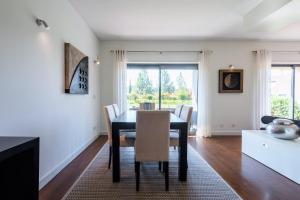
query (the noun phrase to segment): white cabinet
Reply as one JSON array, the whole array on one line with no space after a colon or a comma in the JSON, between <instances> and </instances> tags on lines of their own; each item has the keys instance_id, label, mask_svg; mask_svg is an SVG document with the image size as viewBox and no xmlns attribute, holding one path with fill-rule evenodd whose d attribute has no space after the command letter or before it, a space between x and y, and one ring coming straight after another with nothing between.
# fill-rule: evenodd
<instances>
[{"instance_id":1,"label":"white cabinet","mask_svg":"<svg viewBox=\"0 0 300 200\"><path fill-rule=\"evenodd\" d=\"M283 140L275 138L268 134L264 131L258 130L242 130L242 152L262 163L272 169L292 180L300 184L300 140Z\"/></svg>"}]
</instances>

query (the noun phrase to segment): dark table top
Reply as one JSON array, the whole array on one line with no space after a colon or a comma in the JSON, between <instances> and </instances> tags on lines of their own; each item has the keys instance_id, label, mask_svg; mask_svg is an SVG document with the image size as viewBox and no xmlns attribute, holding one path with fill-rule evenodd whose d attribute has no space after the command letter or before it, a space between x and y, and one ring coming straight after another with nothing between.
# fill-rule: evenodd
<instances>
[{"instance_id":1,"label":"dark table top","mask_svg":"<svg viewBox=\"0 0 300 200\"><path fill-rule=\"evenodd\" d=\"M119 117L112 121L114 124L114 122L131 123L136 123L136 111L130 110L128 111L127 111L121 114ZM170 123L186 123L186 122L178 117L172 113L170 113L171 117L170 115Z\"/></svg>"},{"instance_id":2,"label":"dark table top","mask_svg":"<svg viewBox=\"0 0 300 200\"><path fill-rule=\"evenodd\" d=\"M1 153L7 150L18 146L31 141L37 139L36 137L12 137L4 136L0 136L0 153Z\"/></svg>"}]
</instances>

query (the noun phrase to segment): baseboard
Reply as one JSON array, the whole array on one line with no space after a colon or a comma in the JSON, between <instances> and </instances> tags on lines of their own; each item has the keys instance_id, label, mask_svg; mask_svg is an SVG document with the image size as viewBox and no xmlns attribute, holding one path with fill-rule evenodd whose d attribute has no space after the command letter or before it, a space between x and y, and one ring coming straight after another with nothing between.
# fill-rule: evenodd
<instances>
[{"instance_id":1,"label":"baseboard","mask_svg":"<svg viewBox=\"0 0 300 200\"><path fill-rule=\"evenodd\" d=\"M239 136L241 135L241 131L234 130L230 131L231 130L227 131L212 131L212 136Z\"/></svg>"},{"instance_id":2,"label":"baseboard","mask_svg":"<svg viewBox=\"0 0 300 200\"><path fill-rule=\"evenodd\" d=\"M107 131L102 131L101 130L100 135L107 135L108 134Z\"/></svg>"},{"instance_id":3,"label":"baseboard","mask_svg":"<svg viewBox=\"0 0 300 200\"><path fill-rule=\"evenodd\" d=\"M63 169L73 160L84 150L93 142L100 136L98 135L96 135L84 144L81 146L76 150L69 156L64 160L61 162L51 170L42 177L41 178L39 182L39 189L41 189L50 181Z\"/></svg>"},{"instance_id":4,"label":"baseboard","mask_svg":"<svg viewBox=\"0 0 300 200\"><path fill-rule=\"evenodd\" d=\"M233 130L231 131L214 131L210 132L212 133L212 136L237 136L242 135L241 132L242 131ZM102 131L101 130L100 135L107 135L107 132L106 131ZM190 134L192 135L196 135L196 133L194 134Z\"/></svg>"}]
</instances>

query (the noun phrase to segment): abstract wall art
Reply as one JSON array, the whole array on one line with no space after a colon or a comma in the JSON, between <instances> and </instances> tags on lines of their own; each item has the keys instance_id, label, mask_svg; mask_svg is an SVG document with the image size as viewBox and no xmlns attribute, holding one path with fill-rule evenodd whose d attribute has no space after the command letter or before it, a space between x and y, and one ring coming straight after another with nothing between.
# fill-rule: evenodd
<instances>
[{"instance_id":1,"label":"abstract wall art","mask_svg":"<svg viewBox=\"0 0 300 200\"><path fill-rule=\"evenodd\" d=\"M88 94L88 81L89 83L88 76L88 57L71 44L69 43L65 43L65 93L74 94Z\"/></svg>"}]
</instances>

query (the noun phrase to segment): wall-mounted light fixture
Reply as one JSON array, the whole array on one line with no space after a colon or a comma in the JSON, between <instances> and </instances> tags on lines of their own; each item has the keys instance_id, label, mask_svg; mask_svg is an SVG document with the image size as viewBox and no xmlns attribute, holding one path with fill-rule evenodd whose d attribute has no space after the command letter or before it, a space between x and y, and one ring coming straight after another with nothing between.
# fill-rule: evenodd
<instances>
[{"instance_id":1,"label":"wall-mounted light fixture","mask_svg":"<svg viewBox=\"0 0 300 200\"><path fill-rule=\"evenodd\" d=\"M233 65L229 65L229 69L232 70L235 68Z\"/></svg>"},{"instance_id":2,"label":"wall-mounted light fixture","mask_svg":"<svg viewBox=\"0 0 300 200\"><path fill-rule=\"evenodd\" d=\"M50 28L48 24L46 23L47 22L39 18L36 18L36 24L40 27L46 30L49 30Z\"/></svg>"},{"instance_id":3,"label":"wall-mounted light fixture","mask_svg":"<svg viewBox=\"0 0 300 200\"><path fill-rule=\"evenodd\" d=\"M98 65L101 63L99 56L97 56L97 57L94 61L95 64Z\"/></svg>"}]
</instances>

